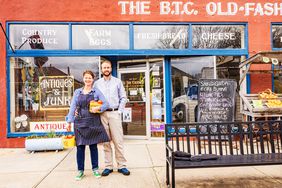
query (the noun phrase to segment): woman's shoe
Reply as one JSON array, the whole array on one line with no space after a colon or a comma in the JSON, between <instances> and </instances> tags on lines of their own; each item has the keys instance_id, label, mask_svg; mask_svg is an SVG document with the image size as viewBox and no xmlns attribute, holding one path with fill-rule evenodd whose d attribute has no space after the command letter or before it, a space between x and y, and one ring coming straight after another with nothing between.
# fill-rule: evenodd
<instances>
[{"instance_id":1,"label":"woman's shoe","mask_svg":"<svg viewBox=\"0 0 282 188\"><path fill-rule=\"evenodd\" d=\"M100 178L101 176L101 175L98 169L94 169L93 171L93 175L97 178Z\"/></svg>"},{"instance_id":2,"label":"woman's shoe","mask_svg":"<svg viewBox=\"0 0 282 188\"><path fill-rule=\"evenodd\" d=\"M82 180L83 177L85 176L83 171L78 171L78 173L76 177L75 176L75 180L79 181Z\"/></svg>"}]
</instances>

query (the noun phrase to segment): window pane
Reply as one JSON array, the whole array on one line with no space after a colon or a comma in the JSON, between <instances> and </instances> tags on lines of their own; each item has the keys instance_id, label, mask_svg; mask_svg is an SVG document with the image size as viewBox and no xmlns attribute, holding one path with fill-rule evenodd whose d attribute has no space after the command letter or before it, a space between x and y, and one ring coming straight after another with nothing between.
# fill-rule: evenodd
<instances>
[{"instance_id":1,"label":"window pane","mask_svg":"<svg viewBox=\"0 0 282 188\"><path fill-rule=\"evenodd\" d=\"M278 63L278 65L274 65L273 68L274 72L273 70L274 84L274 92L277 93L282 94L282 63L281 63L280 67Z\"/></svg>"},{"instance_id":2,"label":"window pane","mask_svg":"<svg viewBox=\"0 0 282 188\"><path fill-rule=\"evenodd\" d=\"M244 26L240 26L210 25L193 25L192 28L192 44L193 48L208 49L214 49L221 48L219 49L232 48L230 49L239 48L245 48L244 41Z\"/></svg>"},{"instance_id":3,"label":"window pane","mask_svg":"<svg viewBox=\"0 0 282 188\"><path fill-rule=\"evenodd\" d=\"M173 101L172 108L173 106L173 122L195 122L196 118L196 107L198 103L198 83L199 79L212 79L215 77L214 72L214 56L203 56L201 57L179 58L172 59L171 62L172 81Z\"/></svg>"},{"instance_id":4,"label":"window pane","mask_svg":"<svg viewBox=\"0 0 282 188\"><path fill-rule=\"evenodd\" d=\"M188 26L163 25L156 26L150 25L135 25L134 28L134 49L183 49L188 48Z\"/></svg>"},{"instance_id":5,"label":"window pane","mask_svg":"<svg viewBox=\"0 0 282 188\"><path fill-rule=\"evenodd\" d=\"M282 25L273 25L272 28L272 34L273 40L272 38L273 43L273 47L276 48L282 48Z\"/></svg>"},{"instance_id":6,"label":"window pane","mask_svg":"<svg viewBox=\"0 0 282 188\"><path fill-rule=\"evenodd\" d=\"M73 49L129 49L129 26L127 25L73 25L73 34L72 38L73 42Z\"/></svg>"},{"instance_id":7,"label":"window pane","mask_svg":"<svg viewBox=\"0 0 282 188\"><path fill-rule=\"evenodd\" d=\"M65 121L65 117L68 111L72 96L75 89L83 86L82 72L87 69L94 71L95 75L99 75L99 57L21 57L19 58L10 58L10 84L11 128L11 132L40 132L49 131L48 122L56 122ZM37 122L45 122L44 126L40 126L36 127L30 126ZM57 130L64 131L62 127L52 127Z\"/></svg>"},{"instance_id":8,"label":"window pane","mask_svg":"<svg viewBox=\"0 0 282 188\"><path fill-rule=\"evenodd\" d=\"M163 61L158 61L160 62L151 62L150 65L150 101L151 113L152 113L150 118L151 136L154 137L163 137L165 121L164 119L165 113L164 115L165 110L164 103L164 94L163 73Z\"/></svg>"},{"instance_id":9,"label":"window pane","mask_svg":"<svg viewBox=\"0 0 282 188\"><path fill-rule=\"evenodd\" d=\"M28 50L33 49L43 50L45 49L49 50L54 49L68 49L69 47L69 34L68 25L36 24L11 24L9 30L10 28L10 37L11 45L12 45L14 49Z\"/></svg>"},{"instance_id":10,"label":"window pane","mask_svg":"<svg viewBox=\"0 0 282 188\"><path fill-rule=\"evenodd\" d=\"M232 79L236 80L238 89L239 89L240 85L239 86L240 75L240 71L239 64L244 60L244 56L217 56L216 59L216 66L217 78L220 79ZM242 115L240 112L240 97L237 92L236 95L236 99L235 118L233 119L240 120L238 121L242 120Z\"/></svg>"}]
</instances>

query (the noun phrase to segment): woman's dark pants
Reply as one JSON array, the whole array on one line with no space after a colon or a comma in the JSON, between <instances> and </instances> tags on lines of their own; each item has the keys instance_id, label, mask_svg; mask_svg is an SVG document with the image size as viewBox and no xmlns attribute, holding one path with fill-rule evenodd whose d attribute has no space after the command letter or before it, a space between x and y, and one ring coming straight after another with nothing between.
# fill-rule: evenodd
<instances>
[{"instance_id":1,"label":"woman's dark pants","mask_svg":"<svg viewBox=\"0 0 282 188\"><path fill-rule=\"evenodd\" d=\"M77 146L77 162L78 170L80 171L84 171L85 155L85 145L81 145ZM90 151L91 162L92 166L92 170L93 170L97 168L98 168L98 153L97 144L92 144L94 145L89 145Z\"/></svg>"}]
</instances>

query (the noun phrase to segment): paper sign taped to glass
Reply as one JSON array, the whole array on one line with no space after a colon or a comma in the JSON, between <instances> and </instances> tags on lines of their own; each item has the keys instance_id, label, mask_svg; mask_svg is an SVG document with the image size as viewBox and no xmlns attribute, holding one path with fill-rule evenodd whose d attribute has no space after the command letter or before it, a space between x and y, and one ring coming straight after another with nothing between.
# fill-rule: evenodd
<instances>
[{"instance_id":1,"label":"paper sign taped to glass","mask_svg":"<svg viewBox=\"0 0 282 188\"><path fill-rule=\"evenodd\" d=\"M132 108L124 108L123 115L123 122L132 122Z\"/></svg>"}]
</instances>

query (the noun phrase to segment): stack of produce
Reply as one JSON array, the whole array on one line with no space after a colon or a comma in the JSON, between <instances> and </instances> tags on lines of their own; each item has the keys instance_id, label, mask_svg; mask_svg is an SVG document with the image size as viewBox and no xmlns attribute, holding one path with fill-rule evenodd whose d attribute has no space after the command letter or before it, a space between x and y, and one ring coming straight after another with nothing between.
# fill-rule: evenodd
<instances>
[{"instance_id":1,"label":"stack of produce","mask_svg":"<svg viewBox=\"0 0 282 188\"><path fill-rule=\"evenodd\" d=\"M268 89L264 91L259 93L258 97L262 100L266 100L266 103L265 103L269 108L278 107L282 107L282 102L279 98L278 100L278 95L271 91L271 89Z\"/></svg>"}]
</instances>

